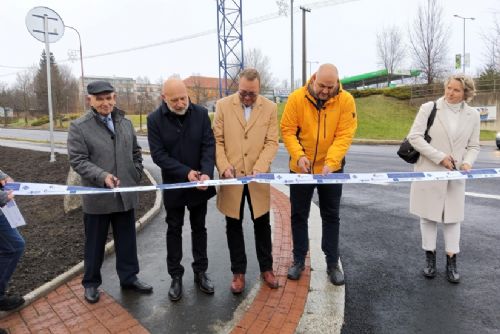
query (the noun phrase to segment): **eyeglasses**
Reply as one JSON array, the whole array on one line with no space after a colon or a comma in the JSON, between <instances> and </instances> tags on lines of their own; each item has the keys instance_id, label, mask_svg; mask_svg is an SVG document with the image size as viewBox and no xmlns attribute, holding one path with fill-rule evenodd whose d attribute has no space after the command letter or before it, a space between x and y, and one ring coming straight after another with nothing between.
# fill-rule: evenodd
<instances>
[{"instance_id":1,"label":"eyeglasses","mask_svg":"<svg viewBox=\"0 0 500 334\"><path fill-rule=\"evenodd\" d=\"M251 98L255 98L257 95L257 93L253 92L249 92L242 90L240 90L239 93L240 97L243 98L247 97Z\"/></svg>"}]
</instances>

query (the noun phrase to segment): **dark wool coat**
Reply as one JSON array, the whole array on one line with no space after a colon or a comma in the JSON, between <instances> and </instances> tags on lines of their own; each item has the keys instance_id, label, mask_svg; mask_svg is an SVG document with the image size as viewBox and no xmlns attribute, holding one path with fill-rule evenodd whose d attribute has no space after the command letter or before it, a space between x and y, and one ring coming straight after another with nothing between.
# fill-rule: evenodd
<instances>
[{"instance_id":1,"label":"dark wool coat","mask_svg":"<svg viewBox=\"0 0 500 334\"><path fill-rule=\"evenodd\" d=\"M115 107L111 114L115 131L114 135L104 124L95 111L91 110L81 117L70 124L67 142L69 161L71 166L81 177L83 186L100 187L105 187L104 181L109 172L120 179L120 187L137 186L142 176L143 171L141 149L137 142L136 134L131 121L124 117L124 112ZM83 212L90 214L107 214L115 212L123 212L136 208L138 201L137 192L124 192L123 193L92 195L82 195L83 201Z\"/></svg>"},{"instance_id":2,"label":"dark wool coat","mask_svg":"<svg viewBox=\"0 0 500 334\"><path fill-rule=\"evenodd\" d=\"M162 101L160 107L148 115L147 121L148 133L148 139L152 160L161 168L163 183L169 184L173 183L188 182L188 173L192 170L199 171L213 179L215 159L215 142L207 109L201 106L190 103L183 122L181 123L177 115L169 110L166 103ZM212 186L205 190L200 190L196 188L164 190L163 194L165 208L171 208L182 206L192 206L202 203L215 195L215 188Z\"/></svg>"}]
</instances>

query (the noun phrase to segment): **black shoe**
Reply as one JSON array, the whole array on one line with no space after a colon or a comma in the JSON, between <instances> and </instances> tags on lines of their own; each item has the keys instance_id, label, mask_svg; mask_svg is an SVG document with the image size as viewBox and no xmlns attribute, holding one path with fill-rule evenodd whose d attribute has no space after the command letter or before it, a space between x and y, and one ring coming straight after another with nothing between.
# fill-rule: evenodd
<instances>
[{"instance_id":1,"label":"black shoe","mask_svg":"<svg viewBox=\"0 0 500 334\"><path fill-rule=\"evenodd\" d=\"M329 277L330 282L335 285L338 286L343 285L345 284L344 275L338 264L337 264L333 266L329 266L327 269L327 273Z\"/></svg>"},{"instance_id":2,"label":"black shoe","mask_svg":"<svg viewBox=\"0 0 500 334\"><path fill-rule=\"evenodd\" d=\"M288 279L295 280L299 280L302 272L305 268L304 262L294 262L294 264L288 269L288 273L287 275Z\"/></svg>"},{"instance_id":3,"label":"black shoe","mask_svg":"<svg viewBox=\"0 0 500 334\"><path fill-rule=\"evenodd\" d=\"M454 255L450 257L451 256L447 255L447 263L446 268L447 280L451 283L459 283L460 279L460 277L457 271L456 258L456 254L454 254Z\"/></svg>"},{"instance_id":4,"label":"black shoe","mask_svg":"<svg viewBox=\"0 0 500 334\"><path fill-rule=\"evenodd\" d=\"M214 292L214 287L210 279L206 273L207 272L199 272L194 274L194 282L198 284L199 289L203 292L207 294L213 294Z\"/></svg>"},{"instance_id":5,"label":"black shoe","mask_svg":"<svg viewBox=\"0 0 500 334\"><path fill-rule=\"evenodd\" d=\"M8 333L5 329L1 328L0 329L0 334L8 334Z\"/></svg>"},{"instance_id":6,"label":"black shoe","mask_svg":"<svg viewBox=\"0 0 500 334\"><path fill-rule=\"evenodd\" d=\"M180 276L178 277L172 277L172 280L170 288L168 294L169 299L172 301L177 301L181 299L182 295L182 277Z\"/></svg>"},{"instance_id":7,"label":"black shoe","mask_svg":"<svg viewBox=\"0 0 500 334\"><path fill-rule=\"evenodd\" d=\"M13 310L19 307L24 304L25 301L23 297L15 295L13 296L9 296L5 295L1 297L0 298L0 311L8 311Z\"/></svg>"},{"instance_id":8,"label":"black shoe","mask_svg":"<svg viewBox=\"0 0 500 334\"><path fill-rule=\"evenodd\" d=\"M98 290L97 287L85 287L84 290L84 297L87 302L93 304L98 302L99 300L100 295Z\"/></svg>"},{"instance_id":9,"label":"black shoe","mask_svg":"<svg viewBox=\"0 0 500 334\"><path fill-rule=\"evenodd\" d=\"M152 293L153 289L153 287L137 279L136 281L130 284L123 284L121 285L122 289L128 290L132 290L140 293L147 294Z\"/></svg>"},{"instance_id":10,"label":"black shoe","mask_svg":"<svg viewBox=\"0 0 500 334\"><path fill-rule=\"evenodd\" d=\"M428 278L434 278L436 275L436 252L434 251L426 251L426 266L423 270L423 275Z\"/></svg>"}]
</instances>

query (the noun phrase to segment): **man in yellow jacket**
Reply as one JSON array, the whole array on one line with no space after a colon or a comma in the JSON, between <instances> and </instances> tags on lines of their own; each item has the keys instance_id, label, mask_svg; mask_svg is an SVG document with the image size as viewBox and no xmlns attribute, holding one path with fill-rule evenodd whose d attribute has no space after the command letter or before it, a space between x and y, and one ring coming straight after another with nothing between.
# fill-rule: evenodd
<instances>
[{"instance_id":1,"label":"man in yellow jacket","mask_svg":"<svg viewBox=\"0 0 500 334\"><path fill-rule=\"evenodd\" d=\"M326 174L343 171L345 156L352 142L357 125L356 109L353 97L341 87L337 68L331 64L322 64L304 87L299 88L290 94L281 120L282 139L290 155L290 162L289 167L292 173ZM322 249L326 256L327 270L330 281L335 285L344 285L344 276L338 264L339 254L338 250L339 236L339 211L342 188L341 184L313 184L309 185L290 185L291 217L294 262L288 271L288 279L298 280L305 266L305 258L309 248L308 231L308 220L312 196L315 188L317 187L322 224Z\"/></svg>"}]
</instances>

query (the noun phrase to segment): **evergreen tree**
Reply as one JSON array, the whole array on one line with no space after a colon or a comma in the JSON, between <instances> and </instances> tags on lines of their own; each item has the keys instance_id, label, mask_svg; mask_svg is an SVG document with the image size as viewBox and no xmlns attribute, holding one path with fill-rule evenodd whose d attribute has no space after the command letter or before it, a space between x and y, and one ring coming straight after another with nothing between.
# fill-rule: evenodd
<instances>
[{"instance_id":1,"label":"evergreen tree","mask_svg":"<svg viewBox=\"0 0 500 334\"><path fill-rule=\"evenodd\" d=\"M56 62L54 55L51 52L50 57L51 83L53 111L55 119L62 119L62 115L66 113L70 113L74 111L78 102L78 83L76 78L72 76L70 69L64 66L59 66ZM37 104L37 110L46 115L48 115L47 82L47 72L46 68L47 60L47 56L44 49L40 57L39 66L34 81Z\"/></svg>"}]
</instances>

